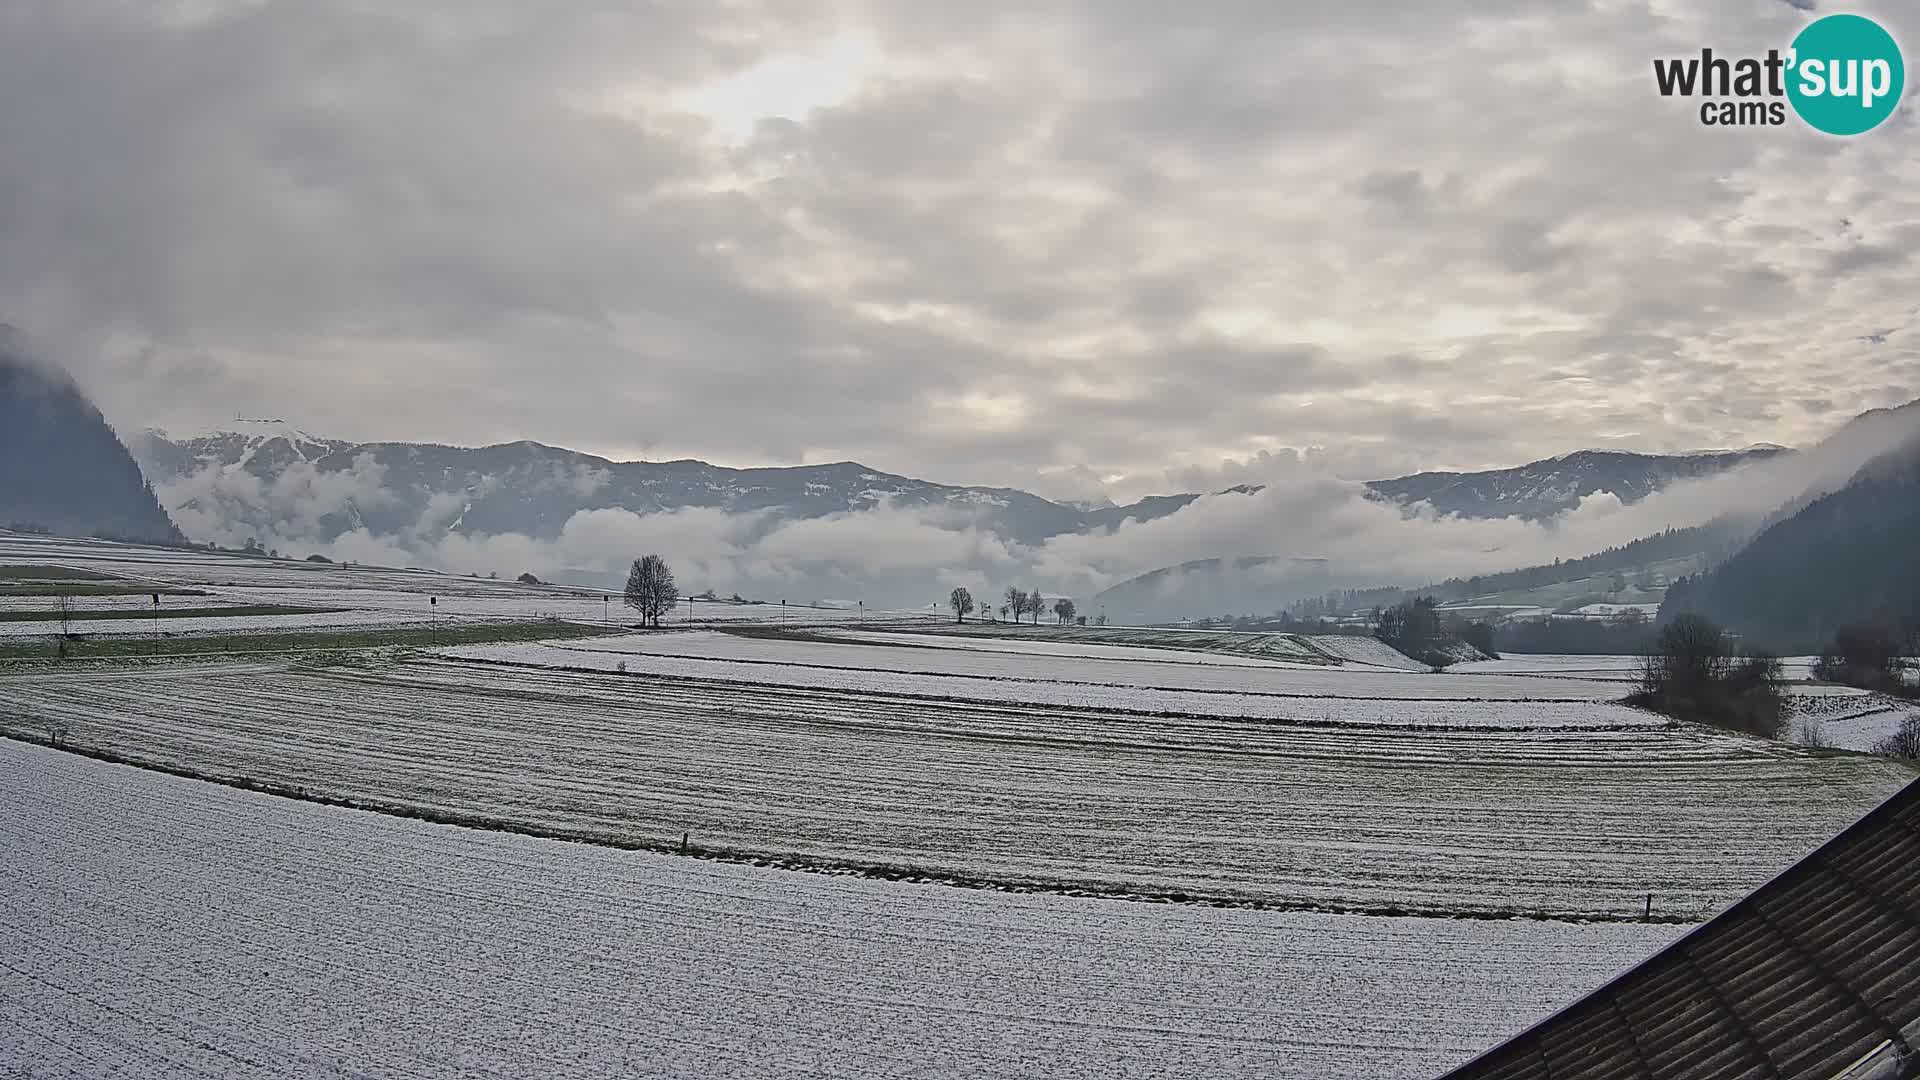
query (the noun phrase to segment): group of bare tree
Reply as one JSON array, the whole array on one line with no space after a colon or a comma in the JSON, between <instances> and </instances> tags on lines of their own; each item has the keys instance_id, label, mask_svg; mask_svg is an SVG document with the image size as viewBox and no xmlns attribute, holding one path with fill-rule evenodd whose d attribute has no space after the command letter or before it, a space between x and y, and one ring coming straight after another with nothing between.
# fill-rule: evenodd
<instances>
[{"instance_id":1,"label":"group of bare tree","mask_svg":"<svg viewBox=\"0 0 1920 1080\"><path fill-rule=\"evenodd\" d=\"M1003 597L1005 602L1000 609L1002 617L1010 615L1016 623L1021 616L1031 614L1036 626L1040 616L1046 609L1046 600L1037 589L1030 592L1009 585Z\"/></svg>"},{"instance_id":2,"label":"group of bare tree","mask_svg":"<svg viewBox=\"0 0 1920 1080\"><path fill-rule=\"evenodd\" d=\"M1883 622L1862 622L1841 626L1814 665L1811 673L1819 679L1912 699L1920 699L1920 665L1912 657L1920 648L1920 631L1902 634Z\"/></svg>"},{"instance_id":3,"label":"group of bare tree","mask_svg":"<svg viewBox=\"0 0 1920 1080\"><path fill-rule=\"evenodd\" d=\"M1713 622L1697 614L1683 614L1661 627L1655 649L1646 657L1638 688L1627 701L1679 719L1696 721L1769 738L1778 738L1786 720L1788 698L1782 683L1782 666L1777 657L1761 652L1740 652L1732 639Z\"/></svg>"},{"instance_id":4,"label":"group of bare tree","mask_svg":"<svg viewBox=\"0 0 1920 1080\"><path fill-rule=\"evenodd\" d=\"M1016 587L1008 587L998 611L1001 618L1016 621L1022 616L1031 615L1036 626L1040 615L1048 609L1045 598L1036 590L1030 592ZM949 595L948 604L956 616L956 622L965 622L965 617L976 610L976 602L970 590L963 586L954 588ZM1050 607L1060 625L1085 624L1085 617L1076 617L1076 604L1069 598L1057 598Z\"/></svg>"}]
</instances>

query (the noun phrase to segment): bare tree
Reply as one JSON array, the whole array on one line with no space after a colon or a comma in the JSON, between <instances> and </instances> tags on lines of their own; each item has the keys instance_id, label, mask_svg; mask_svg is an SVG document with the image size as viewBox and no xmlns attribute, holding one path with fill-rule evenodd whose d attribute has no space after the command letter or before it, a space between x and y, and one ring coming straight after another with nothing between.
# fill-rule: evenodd
<instances>
[{"instance_id":1,"label":"bare tree","mask_svg":"<svg viewBox=\"0 0 1920 1080\"><path fill-rule=\"evenodd\" d=\"M1017 587L1009 586L1006 591L1003 598L1005 602L1001 610L1004 617L1010 610L1013 621L1018 622L1021 616L1025 614L1027 603L1027 593Z\"/></svg>"},{"instance_id":2,"label":"bare tree","mask_svg":"<svg viewBox=\"0 0 1920 1080\"><path fill-rule=\"evenodd\" d=\"M1001 620L1004 621L1009 617L1010 609L1010 605L1002 603L998 609L998 613Z\"/></svg>"},{"instance_id":3,"label":"bare tree","mask_svg":"<svg viewBox=\"0 0 1920 1080\"><path fill-rule=\"evenodd\" d=\"M949 606L955 611L957 623L964 623L965 616L975 611L975 602L969 589L963 586L952 589L949 598Z\"/></svg>"},{"instance_id":4,"label":"bare tree","mask_svg":"<svg viewBox=\"0 0 1920 1080\"><path fill-rule=\"evenodd\" d=\"M1060 598L1053 606L1053 611L1056 616L1057 622L1063 625L1071 624L1074 619L1076 608L1074 601L1068 598Z\"/></svg>"},{"instance_id":5,"label":"bare tree","mask_svg":"<svg viewBox=\"0 0 1920 1080\"><path fill-rule=\"evenodd\" d=\"M649 554L633 563L625 588L624 602L639 614L643 624L658 628L662 616L673 609L679 598L672 571L658 554Z\"/></svg>"},{"instance_id":6,"label":"bare tree","mask_svg":"<svg viewBox=\"0 0 1920 1080\"><path fill-rule=\"evenodd\" d=\"M56 595L56 602L57 614L62 640L70 637L74 611L73 599L70 593L61 592Z\"/></svg>"},{"instance_id":7,"label":"bare tree","mask_svg":"<svg viewBox=\"0 0 1920 1080\"><path fill-rule=\"evenodd\" d=\"M1031 614L1035 625L1037 625L1039 615L1045 608L1045 601L1039 590L1023 593L1023 602L1022 609L1016 614Z\"/></svg>"}]
</instances>

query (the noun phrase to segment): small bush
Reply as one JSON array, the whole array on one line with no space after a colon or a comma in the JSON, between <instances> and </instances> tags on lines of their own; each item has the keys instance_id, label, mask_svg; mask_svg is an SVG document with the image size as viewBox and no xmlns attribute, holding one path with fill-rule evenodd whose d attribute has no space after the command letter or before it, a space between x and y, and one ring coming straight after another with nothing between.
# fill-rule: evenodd
<instances>
[{"instance_id":1,"label":"small bush","mask_svg":"<svg viewBox=\"0 0 1920 1080\"><path fill-rule=\"evenodd\" d=\"M1911 714L1904 718L1899 728L1886 738L1874 745L1873 753L1909 759L1920 759L1920 715Z\"/></svg>"}]
</instances>

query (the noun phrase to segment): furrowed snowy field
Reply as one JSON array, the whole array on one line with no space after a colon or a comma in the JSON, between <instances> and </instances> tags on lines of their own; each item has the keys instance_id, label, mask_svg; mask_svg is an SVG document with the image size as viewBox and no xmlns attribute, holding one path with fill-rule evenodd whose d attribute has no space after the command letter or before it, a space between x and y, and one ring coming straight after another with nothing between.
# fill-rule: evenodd
<instances>
[{"instance_id":1,"label":"furrowed snowy field","mask_svg":"<svg viewBox=\"0 0 1920 1080\"><path fill-rule=\"evenodd\" d=\"M42 1077L691 1077L1427 1077L1473 1055L1665 945L1681 927L1365 917L1109 903L782 872L433 825L238 791L0 742L0 1003L0 1075Z\"/></svg>"},{"instance_id":2,"label":"furrowed snowy field","mask_svg":"<svg viewBox=\"0 0 1920 1080\"><path fill-rule=\"evenodd\" d=\"M1159 895L1340 910L1541 913L1570 917L1627 917L1653 892L1661 915L1695 920L1739 896L1896 789L1911 774L1896 766L1678 726L1505 731L1532 723L1533 702L1295 700L1298 717L1247 721L1214 715L1149 716L1060 706L914 698L872 691L538 669L467 660L426 658L362 668L280 662L79 674L70 668L0 676L0 729L31 738L61 723L70 743L208 775L275 783L318 795L617 842L670 847L687 831L699 846L795 864L903 873L962 882L1130 896ZM1481 728L1415 730L1392 718L1442 716L1448 708ZM1317 723L1316 711L1329 708L1376 710L1373 726ZM1614 705L1571 702L1564 707L1637 716ZM972 655L959 650L922 650L938 658Z\"/></svg>"},{"instance_id":3,"label":"furrowed snowy field","mask_svg":"<svg viewBox=\"0 0 1920 1080\"><path fill-rule=\"evenodd\" d=\"M587 643L578 651L612 656L641 655L805 667L955 676L977 679L1022 679L1116 687L1147 687L1212 692L1425 700L1518 700L1609 701L1625 695L1627 688L1617 683L1586 679L1415 672L1360 666L1330 668L1322 664L1300 665L1161 650L1120 650L1148 654L1110 659L1087 655L1081 646L1052 647L1044 641L1015 640L1001 648L976 638L964 648L937 647L955 640L936 635L888 636L886 641L861 640L859 632L825 630L826 638L788 639L700 631L604 638Z\"/></svg>"},{"instance_id":4,"label":"furrowed snowy field","mask_svg":"<svg viewBox=\"0 0 1920 1080\"><path fill-rule=\"evenodd\" d=\"M1155 676L1174 686L1149 687L1041 678L1032 670L1024 677L984 674L945 674L877 669L865 666L787 663L765 658L769 642L751 641L749 649L763 658L737 660L631 651L618 639L602 639L586 649L569 642L465 646L440 650L446 657L560 671L614 673L819 689L1012 704L1041 709L1054 706L1150 714L1177 714L1260 720L1280 720L1361 727L1446 728L1515 731L1578 728L1664 728L1672 725L1665 717L1615 704L1580 700L1485 701L1459 698L1356 697L1316 694L1276 676L1265 685L1287 688L1271 691L1179 688L1181 670L1171 663ZM1336 685L1350 692L1369 689L1357 680ZM1252 672L1247 682L1259 686L1264 674ZM846 657L856 661L863 654L857 649Z\"/></svg>"},{"instance_id":5,"label":"furrowed snowy field","mask_svg":"<svg viewBox=\"0 0 1920 1080\"><path fill-rule=\"evenodd\" d=\"M1 1049L26 1046L29 1076L985 1076L1430 1076L1544 1015L1757 886L1913 777L1893 762L1713 732L1626 707L1634 657L1523 657L1431 673L1373 640L1113 627L954 627L943 614L699 603L690 627L568 640L337 653L262 636L271 654L0 660L0 733L297 797L245 792L0 740ZM3 611L35 611L34 574L70 573L99 612L144 610L149 587L180 610L262 604L341 611L165 619L167 633L197 634L623 618L599 593L397 570L351 568L80 541L0 537ZM1841 688L1804 686L1795 705L1808 741L1848 746L1888 723L1885 702ZM75 627L105 637L151 634L144 620L92 619ZM508 831L400 821L393 813ZM1637 922L1650 893L1658 923Z\"/></svg>"}]
</instances>

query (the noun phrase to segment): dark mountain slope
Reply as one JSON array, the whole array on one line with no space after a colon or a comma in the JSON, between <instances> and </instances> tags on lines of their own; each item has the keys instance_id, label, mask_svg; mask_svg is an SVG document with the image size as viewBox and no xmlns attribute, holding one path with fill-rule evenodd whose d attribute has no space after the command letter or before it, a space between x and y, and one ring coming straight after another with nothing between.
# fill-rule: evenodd
<instances>
[{"instance_id":1,"label":"dark mountain slope","mask_svg":"<svg viewBox=\"0 0 1920 1080\"><path fill-rule=\"evenodd\" d=\"M99 412L68 376L29 361L19 333L0 325L0 524L30 524L73 535L105 534L134 539L177 542L182 539L173 522L161 508L138 466Z\"/></svg>"},{"instance_id":2,"label":"dark mountain slope","mask_svg":"<svg viewBox=\"0 0 1920 1080\"><path fill-rule=\"evenodd\" d=\"M1704 614L1755 643L1786 653L1815 652L1843 624L1867 619L1905 626L1920 618L1920 437L1862 466L1846 486L1817 498L1764 530L1713 572L1673 586L1661 611L1663 618L1685 610Z\"/></svg>"}]
</instances>

